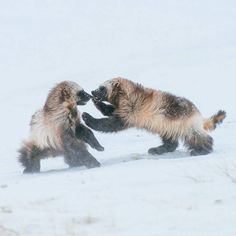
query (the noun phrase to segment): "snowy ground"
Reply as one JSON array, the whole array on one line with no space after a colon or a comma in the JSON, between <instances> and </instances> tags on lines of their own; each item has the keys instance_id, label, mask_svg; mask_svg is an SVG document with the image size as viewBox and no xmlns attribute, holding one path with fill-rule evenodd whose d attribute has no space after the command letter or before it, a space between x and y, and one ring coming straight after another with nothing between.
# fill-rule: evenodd
<instances>
[{"instance_id":1,"label":"snowy ground","mask_svg":"<svg viewBox=\"0 0 236 236\"><path fill-rule=\"evenodd\" d=\"M231 236L236 235L236 111L235 105L236 97L235 89L236 66L236 2L232 0L180 0L146 1L116 0L85 1L75 0L20 0L0 0L0 75L1 129L0 164L0 236L101 236L117 235L122 236L141 235L155 236L178 235L223 235ZM229 114L223 125L212 134L215 140L215 150L212 154L202 157L190 157L188 153L181 145L175 153L159 157L147 156L147 149L160 144L160 139L143 131L133 129L116 134L95 134L105 148L103 154L89 149L102 164L101 168L88 170L84 168L69 170L61 158L42 161L42 174L22 175L22 167L16 162L17 151L22 139L28 135L30 117L44 103L48 90L56 83L63 80L75 80L88 91L95 88L103 81L119 75L151 87L168 91L188 98L196 104L205 116L210 116L219 109L224 108ZM80 111L86 111L97 117L101 116L91 102Z\"/></svg>"}]
</instances>

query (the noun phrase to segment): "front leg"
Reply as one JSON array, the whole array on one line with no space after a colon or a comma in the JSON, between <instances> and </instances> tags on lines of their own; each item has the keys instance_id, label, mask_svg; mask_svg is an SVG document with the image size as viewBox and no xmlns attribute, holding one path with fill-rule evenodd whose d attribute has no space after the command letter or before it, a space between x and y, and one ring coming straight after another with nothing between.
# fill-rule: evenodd
<instances>
[{"instance_id":1,"label":"front leg","mask_svg":"<svg viewBox=\"0 0 236 236\"><path fill-rule=\"evenodd\" d=\"M99 167L102 165L85 149L79 149L75 151L77 152L71 151L65 152L64 157L65 163L68 164L70 168L76 167L85 166L88 168L92 168Z\"/></svg>"},{"instance_id":2,"label":"front leg","mask_svg":"<svg viewBox=\"0 0 236 236\"><path fill-rule=\"evenodd\" d=\"M115 109L115 107L111 105L107 104L104 103L98 100L94 99L93 98L93 102L97 109L105 116L112 116L113 113Z\"/></svg>"},{"instance_id":3,"label":"front leg","mask_svg":"<svg viewBox=\"0 0 236 236\"><path fill-rule=\"evenodd\" d=\"M87 143L93 148L94 148L99 151L104 151L104 147L102 147L96 138L91 130L82 124L80 123L76 125L76 127L75 134L78 139L82 140Z\"/></svg>"},{"instance_id":4,"label":"front leg","mask_svg":"<svg viewBox=\"0 0 236 236\"><path fill-rule=\"evenodd\" d=\"M87 126L97 131L100 131L108 133L109 132L117 132L125 129L128 128L125 124L125 123L121 118L112 116L108 118L95 119L90 115L88 113L84 112L82 115L82 117Z\"/></svg>"}]
</instances>

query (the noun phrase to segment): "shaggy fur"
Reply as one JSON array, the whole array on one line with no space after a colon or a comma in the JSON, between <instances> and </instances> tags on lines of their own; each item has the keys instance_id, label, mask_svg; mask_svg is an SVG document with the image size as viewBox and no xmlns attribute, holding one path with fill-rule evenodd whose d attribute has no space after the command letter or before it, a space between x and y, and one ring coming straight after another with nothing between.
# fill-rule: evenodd
<instances>
[{"instance_id":1,"label":"shaggy fur","mask_svg":"<svg viewBox=\"0 0 236 236\"><path fill-rule=\"evenodd\" d=\"M90 99L90 95L85 92L80 86L73 82L65 81L60 83L50 91L45 104L43 108L35 113L32 117L31 124L30 137L24 141L19 153L20 153L19 160L25 168L24 173L40 172L40 160L50 156L54 157L62 154L66 163L71 167L81 166L84 165L88 168L100 166L100 163L87 151L86 142L92 147L100 151L104 150L103 148L96 139L91 130L81 124L79 112L77 109L77 105L84 105Z\"/></svg>"},{"instance_id":2,"label":"shaggy fur","mask_svg":"<svg viewBox=\"0 0 236 236\"><path fill-rule=\"evenodd\" d=\"M161 146L149 149L149 154L161 154L167 152L172 152L177 148L179 140L183 140L185 144L191 151L191 155L204 155L212 152L213 140L207 131L215 129L217 124L222 122L226 115L225 111L220 111L215 115L208 119L204 119L194 104L190 101L184 98L175 96L169 93L144 87L131 81L121 78L115 78L104 83L96 90L92 91L94 104L105 116L109 116L108 118L96 119L85 112L82 116L86 124L93 129L105 132L115 132L132 127L144 129L150 132L159 134L163 142ZM108 101L111 104L107 104L102 101Z\"/></svg>"}]
</instances>

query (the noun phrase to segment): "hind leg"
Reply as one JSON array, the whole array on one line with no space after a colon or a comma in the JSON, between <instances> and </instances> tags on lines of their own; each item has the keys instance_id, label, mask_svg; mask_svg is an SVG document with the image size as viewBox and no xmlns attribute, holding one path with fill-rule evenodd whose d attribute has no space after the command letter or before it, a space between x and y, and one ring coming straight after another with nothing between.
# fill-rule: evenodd
<instances>
[{"instance_id":1,"label":"hind leg","mask_svg":"<svg viewBox=\"0 0 236 236\"><path fill-rule=\"evenodd\" d=\"M211 136L207 135L194 134L190 139L185 140L185 143L188 147L192 156L205 155L206 155L212 152L213 150L213 139Z\"/></svg>"},{"instance_id":2,"label":"hind leg","mask_svg":"<svg viewBox=\"0 0 236 236\"><path fill-rule=\"evenodd\" d=\"M65 163L69 165L70 168L76 167L85 166L88 168L100 167L100 164L87 150L83 150L79 149L76 153L76 154L72 152L69 152L64 155L64 159Z\"/></svg>"},{"instance_id":3,"label":"hind leg","mask_svg":"<svg viewBox=\"0 0 236 236\"><path fill-rule=\"evenodd\" d=\"M70 168L83 166L84 165L82 161L75 155L74 155L71 153L66 153L64 156L64 161Z\"/></svg>"},{"instance_id":4,"label":"hind leg","mask_svg":"<svg viewBox=\"0 0 236 236\"><path fill-rule=\"evenodd\" d=\"M48 150L44 149L41 149L34 145L30 146L24 146L19 150L20 156L19 155L19 160L21 163L25 168L23 172L24 173L35 173L40 172L40 159L47 157L49 154L48 155Z\"/></svg>"},{"instance_id":5,"label":"hind leg","mask_svg":"<svg viewBox=\"0 0 236 236\"><path fill-rule=\"evenodd\" d=\"M100 163L88 152L85 144L77 139L73 133L74 132L65 132L62 136L64 147L64 157L65 163L69 165L69 167L74 167L85 166L88 168L99 167Z\"/></svg>"},{"instance_id":6,"label":"hind leg","mask_svg":"<svg viewBox=\"0 0 236 236\"><path fill-rule=\"evenodd\" d=\"M175 151L178 146L178 140L174 140L170 139L162 138L163 144L157 147L152 148L151 147L148 151L149 154L154 155L160 155L168 152L172 152Z\"/></svg>"}]
</instances>

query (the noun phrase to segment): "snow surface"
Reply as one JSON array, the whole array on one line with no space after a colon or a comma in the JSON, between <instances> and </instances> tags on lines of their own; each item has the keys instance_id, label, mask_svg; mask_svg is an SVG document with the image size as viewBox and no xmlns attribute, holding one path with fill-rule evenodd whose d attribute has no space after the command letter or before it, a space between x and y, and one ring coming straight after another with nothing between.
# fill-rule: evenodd
<instances>
[{"instance_id":1,"label":"snow surface","mask_svg":"<svg viewBox=\"0 0 236 236\"><path fill-rule=\"evenodd\" d=\"M120 236L213 235L236 236L236 111L235 107L236 95L235 91L236 65L236 0L179 0L147 0L143 1L115 0L84 1L80 0L0 0L0 75L1 129L0 164L0 236L98 236L115 235ZM65 80L74 80L88 91L95 89L101 82L116 76L122 76L151 87L168 91L188 98L194 102L206 117L210 116L219 109L225 109L228 115L224 124L211 134L215 140L215 150L211 155L200 157L190 157L188 152L181 146L173 153L157 157L147 155L148 148L159 145L161 141L158 137L139 130L132 129L116 134L94 133L106 149L102 154L89 148L92 154L102 163L102 167L88 170L84 168L68 169L61 158L42 161L42 174L22 175L22 168L17 161L17 151L22 141L28 134L31 115L43 105L49 89L56 83ZM80 109L98 117L102 116L90 102Z\"/></svg>"}]
</instances>

